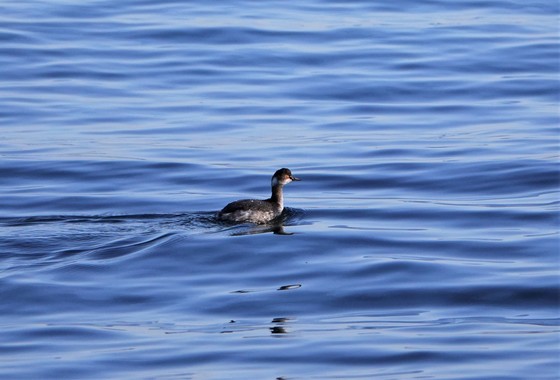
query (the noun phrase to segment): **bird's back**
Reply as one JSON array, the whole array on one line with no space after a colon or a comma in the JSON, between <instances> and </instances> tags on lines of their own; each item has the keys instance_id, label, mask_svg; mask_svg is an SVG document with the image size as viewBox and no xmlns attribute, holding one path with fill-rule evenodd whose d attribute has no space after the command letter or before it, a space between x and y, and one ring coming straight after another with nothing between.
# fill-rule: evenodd
<instances>
[{"instance_id":1,"label":"bird's back","mask_svg":"<svg viewBox=\"0 0 560 380\"><path fill-rule=\"evenodd\" d=\"M234 222L241 222L264 223L269 221L281 214L282 210L279 205L275 205L271 200L263 200L247 199L245 200L240 200L227 204L218 214L218 218L222 220Z\"/></svg>"}]
</instances>

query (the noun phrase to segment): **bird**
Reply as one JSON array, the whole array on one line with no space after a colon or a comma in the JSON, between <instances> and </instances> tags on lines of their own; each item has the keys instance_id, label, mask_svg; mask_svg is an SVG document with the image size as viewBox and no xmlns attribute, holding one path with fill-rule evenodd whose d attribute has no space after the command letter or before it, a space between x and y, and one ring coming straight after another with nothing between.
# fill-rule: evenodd
<instances>
[{"instance_id":1,"label":"bird","mask_svg":"<svg viewBox=\"0 0 560 380\"><path fill-rule=\"evenodd\" d=\"M291 170L286 168L281 168L276 171L271 179L271 197L265 200L249 199L238 200L228 204L220 211L217 214L218 219L226 222L263 224L271 221L281 215L284 208L283 197L283 187L287 184L293 181L299 181L302 179L293 176Z\"/></svg>"}]
</instances>

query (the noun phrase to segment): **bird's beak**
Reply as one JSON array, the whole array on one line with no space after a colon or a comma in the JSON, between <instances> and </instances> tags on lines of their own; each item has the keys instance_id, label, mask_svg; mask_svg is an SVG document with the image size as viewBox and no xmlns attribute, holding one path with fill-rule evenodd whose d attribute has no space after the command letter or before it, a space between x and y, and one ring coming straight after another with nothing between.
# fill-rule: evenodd
<instances>
[{"instance_id":1,"label":"bird's beak","mask_svg":"<svg viewBox=\"0 0 560 380\"><path fill-rule=\"evenodd\" d=\"M293 176L290 176L290 179L293 181L301 181L301 179Z\"/></svg>"}]
</instances>

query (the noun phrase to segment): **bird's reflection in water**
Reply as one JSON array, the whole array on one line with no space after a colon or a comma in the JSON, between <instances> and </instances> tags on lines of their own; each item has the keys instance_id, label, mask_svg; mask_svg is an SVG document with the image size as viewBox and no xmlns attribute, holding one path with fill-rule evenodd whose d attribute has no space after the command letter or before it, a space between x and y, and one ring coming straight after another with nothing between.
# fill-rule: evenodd
<instances>
[{"instance_id":1,"label":"bird's reflection in water","mask_svg":"<svg viewBox=\"0 0 560 380\"><path fill-rule=\"evenodd\" d=\"M267 224L260 225L248 224L244 224L245 229L231 233L231 236L239 236L269 233L280 235L293 235L293 232L286 231L285 225L291 225L289 226L297 225L299 220L303 215L303 210L286 208L283 214L275 220ZM240 227L237 225L236 229Z\"/></svg>"},{"instance_id":2,"label":"bird's reflection in water","mask_svg":"<svg viewBox=\"0 0 560 380\"><path fill-rule=\"evenodd\" d=\"M267 233L271 233L279 235L292 235L295 233L286 231L283 225L268 225L266 226L251 226L246 230L235 232L230 235L233 236L239 236L259 234Z\"/></svg>"},{"instance_id":3,"label":"bird's reflection in water","mask_svg":"<svg viewBox=\"0 0 560 380\"><path fill-rule=\"evenodd\" d=\"M288 332L284 327L280 326L272 326L274 327L270 327L271 334L285 334Z\"/></svg>"},{"instance_id":4,"label":"bird's reflection in water","mask_svg":"<svg viewBox=\"0 0 560 380\"><path fill-rule=\"evenodd\" d=\"M269 328L271 334L287 334L288 330L286 329L285 325L291 321L291 319L289 318L274 318L272 321L275 325Z\"/></svg>"}]
</instances>

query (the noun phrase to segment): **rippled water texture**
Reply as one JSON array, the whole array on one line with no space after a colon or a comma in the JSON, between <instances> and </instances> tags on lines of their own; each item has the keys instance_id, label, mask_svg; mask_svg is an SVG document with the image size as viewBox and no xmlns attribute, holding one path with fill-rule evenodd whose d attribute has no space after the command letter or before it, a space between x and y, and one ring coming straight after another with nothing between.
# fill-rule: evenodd
<instances>
[{"instance_id":1,"label":"rippled water texture","mask_svg":"<svg viewBox=\"0 0 560 380\"><path fill-rule=\"evenodd\" d=\"M304 0L297 2L70 1L4 1L0 6L0 378L14 379L557 379L560 371L559 298L559 87L558 2L537 0L393 2ZM278 223L257 226L219 223L214 212L235 199L268 197L271 174L285 166L303 180L285 187L286 212Z\"/></svg>"}]
</instances>

